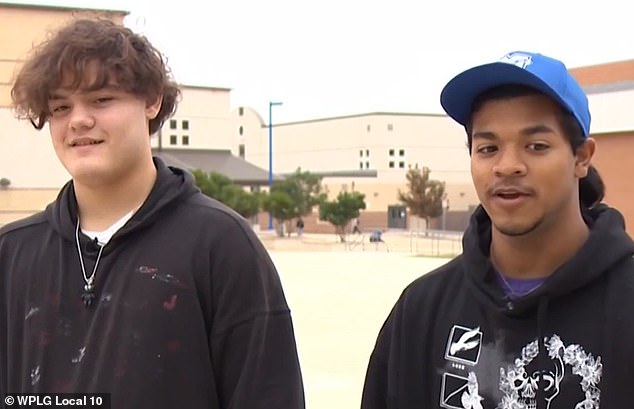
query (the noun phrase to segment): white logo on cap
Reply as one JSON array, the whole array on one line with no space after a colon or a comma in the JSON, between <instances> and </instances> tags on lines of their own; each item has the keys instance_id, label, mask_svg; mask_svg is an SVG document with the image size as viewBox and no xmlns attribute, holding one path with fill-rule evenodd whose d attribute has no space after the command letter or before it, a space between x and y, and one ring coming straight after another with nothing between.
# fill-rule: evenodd
<instances>
[{"instance_id":1,"label":"white logo on cap","mask_svg":"<svg viewBox=\"0 0 634 409\"><path fill-rule=\"evenodd\" d=\"M528 54L520 53L514 52L516 53L510 53L503 56L500 60L500 62L511 64L524 69L532 63L532 56Z\"/></svg>"}]
</instances>

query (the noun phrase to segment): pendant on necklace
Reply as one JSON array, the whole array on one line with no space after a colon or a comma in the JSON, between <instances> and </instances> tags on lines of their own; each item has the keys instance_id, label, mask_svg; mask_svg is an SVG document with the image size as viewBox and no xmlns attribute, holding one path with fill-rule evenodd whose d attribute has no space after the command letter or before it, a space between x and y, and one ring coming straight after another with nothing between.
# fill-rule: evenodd
<instances>
[{"instance_id":1,"label":"pendant on necklace","mask_svg":"<svg viewBox=\"0 0 634 409\"><path fill-rule=\"evenodd\" d=\"M91 307L92 304L95 298L94 290L94 286L91 284L86 284L84 287L84 292L83 292L81 297L84 303L87 308Z\"/></svg>"},{"instance_id":2,"label":"pendant on necklace","mask_svg":"<svg viewBox=\"0 0 634 409\"><path fill-rule=\"evenodd\" d=\"M95 294L94 292L95 288L94 284L95 276L105 245L100 247L91 275L87 276L82 255L79 237L79 228L80 224L78 217L75 232L75 242L78 253L81 269L83 279L85 283L84 290L81 296L86 308L90 308L95 299Z\"/></svg>"}]
</instances>

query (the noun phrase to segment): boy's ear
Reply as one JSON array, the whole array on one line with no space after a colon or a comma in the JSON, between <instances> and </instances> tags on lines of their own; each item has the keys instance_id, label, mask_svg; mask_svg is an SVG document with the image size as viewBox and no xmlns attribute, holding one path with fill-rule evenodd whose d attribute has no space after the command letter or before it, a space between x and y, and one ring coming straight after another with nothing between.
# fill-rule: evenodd
<instances>
[{"instance_id":1,"label":"boy's ear","mask_svg":"<svg viewBox=\"0 0 634 409\"><path fill-rule=\"evenodd\" d=\"M146 109L145 109L148 120L151 120L155 118L158 114L162 105L163 97L162 95L159 95L154 102L147 101L146 105Z\"/></svg>"},{"instance_id":2,"label":"boy's ear","mask_svg":"<svg viewBox=\"0 0 634 409\"><path fill-rule=\"evenodd\" d=\"M596 146L596 141L592 138L587 138L585 142L576 149L575 156L575 174L578 178L582 178L587 176L589 168L590 168L591 160L595 152Z\"/></svg>"}]
</instances>

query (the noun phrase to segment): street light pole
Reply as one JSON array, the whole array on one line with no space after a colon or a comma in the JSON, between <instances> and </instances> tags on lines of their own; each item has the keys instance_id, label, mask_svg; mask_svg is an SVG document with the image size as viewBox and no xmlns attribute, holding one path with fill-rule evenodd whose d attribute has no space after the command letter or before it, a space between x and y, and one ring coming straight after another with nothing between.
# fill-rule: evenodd
<instances>
[{"instance_id":1,"label":"street light pole","mask_svg":"<svg viewBox=\"0 0 634 409\"><path fill-rule=\"evenodd\" d=\"M269 172L268 177L269 193L270 195L273 182L273 166L272 162L273 156L272 139L272 131L273 127L272 122L272 107L282 105L282 102L269 102ZM268 230L273 230L273 217L271 212L269 212L269 221Z\"/></svg>"},{"instance_id":2,"label":"street light pole","mask_svg":"<svg viewBox=\"0 0 634 409\"><path fill-rule=\"evenodd\" d=\"M445 198L442 199L442 230L445 231L446 227L446 218L447 212L449 209L449 199L445 197Z\"/></svg>"}]
</instances>

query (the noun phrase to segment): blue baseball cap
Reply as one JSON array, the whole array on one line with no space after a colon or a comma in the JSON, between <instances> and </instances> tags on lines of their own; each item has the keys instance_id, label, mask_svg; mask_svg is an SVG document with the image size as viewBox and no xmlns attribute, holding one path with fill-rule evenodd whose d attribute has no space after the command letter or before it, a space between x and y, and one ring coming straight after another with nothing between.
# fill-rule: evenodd
<instances>
[{"instance_id":1,"label":"blue baseball cap","mask_svg":"<svg viewBox=\"0 0 634 409\"><path fill-rule=\"evenodd\" d=\"M585 137L589 135L591 118L586 94L561 61L540 54L520 51L515 51L505 55L498 61L469 69L459 74L447 83L441 93L440 102L447 114L459 123L465 125L469 121L474 100L483 92L500 85L515 84L524 85L535 89L552 98L575 117L581 128Z\"/></svg>"}]
</instances>

